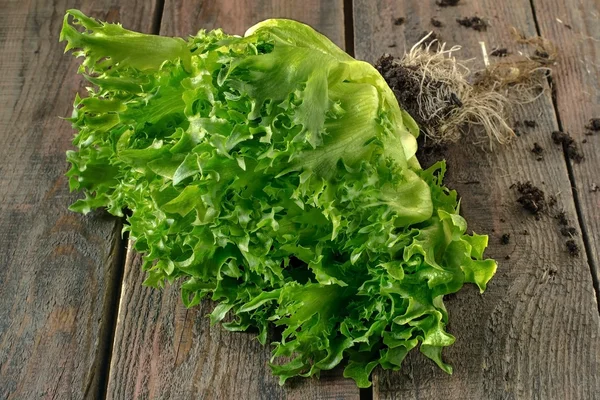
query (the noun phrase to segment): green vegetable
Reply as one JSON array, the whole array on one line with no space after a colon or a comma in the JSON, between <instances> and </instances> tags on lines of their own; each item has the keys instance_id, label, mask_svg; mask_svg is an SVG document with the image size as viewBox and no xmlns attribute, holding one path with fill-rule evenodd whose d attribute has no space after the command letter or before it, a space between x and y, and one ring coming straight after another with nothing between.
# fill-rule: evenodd
<instances>
[{"instance_id":1,"label":"green vegetable","mask_svg":"<svg viewBox=\"0 0 600 400\"><path fill-rule=\"evenodd\" d=\"M355 60L310 27L290 20L267 20L252 27L244 37L226 35L220 30L202 31L187 40L134 33L116 25L99 22L71 9L65 17L61 38L84 59L80 72L92 83L85 98L76 97L72 121L77 133L73 143L79 150L68 152L70 189L86 193L71 209L85 213L104 206L116 217L131 209L126 228L138 251L144 254L145 284L160 288L166 281L180 283L184 305L192 307L208 296L219 303L209 318L215 324L229 314L232 321L222 325L233 332L257 327L260 343L266 343L270 323L284 330L274 348L271 368L283 384L289 377L318 375L348 359L344 375L354 379L360 387L368 387L370 372L377 366L398 370L407 352L416 347L449 374L452 368L442 361L441 350L455 341L445 328L448 317L442 296L458 291L466 281L474 283L483 291L496 269L496 262L482 259L488 237L466 234L466 222L458 213L457 194L443 187L444 162L423 171L415 157L418 126L398 105L393 93L371 65Z\"/></svg>"}]
</instances>

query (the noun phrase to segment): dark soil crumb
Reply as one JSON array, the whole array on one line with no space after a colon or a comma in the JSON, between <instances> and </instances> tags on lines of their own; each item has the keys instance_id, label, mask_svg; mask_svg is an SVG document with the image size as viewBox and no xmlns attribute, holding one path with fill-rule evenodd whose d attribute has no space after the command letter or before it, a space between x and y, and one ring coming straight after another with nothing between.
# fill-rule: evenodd
<instances>
[{"instance_id":1,"label":"dark soil crumb","mask_svg":"<svg viewBox=\"0 0 600 400\"><path fill-rule=\"evenodd\" d=\"M509 53L507 49L508 48L495 48L490 52L490 56L497 57L506 57Z\"/></svg>"},{"instance_id":2,"label":"dark soil crumb","mask_svg":"<svg viewBox=\"0 0 600 400\"><path fill-rule=\"evenodd\" d=\"M586 128L596 132L599 131L600 131L600 118L593 118L591 119L590 119Z\"/></svg>"},{"instance_id":3,"label":"dark soil crumb","mask_svg":"<svg viewBox=\"0 0 600 400\"><path fill-rule=\"evenodd\" d=\"M528 230L524 230L520 232L521 235L528 236L529 234Z\"/></svg>"},{"instance_id":4,"label":"dark soil crumb","mask_svg":"<svg viewBox=\"0 0 600 400\"><path fill-rule=\"evenodd\" d=\"M568 24L564 24L564 25L567 29L572 30L572 26Z\"/></svg>"},{"instance_id":5,"label":"dark soil crumb","mask_svg":"<svg viewBox=\"0 0 600 400\"><path fill-rule=\"evenodd\" d=\"M521 131L519 129L515 128L513 128L513 131L517 137L520 137L521 135Z\"/></svg>"},{"instance_id":6,"label":"dark soil crumb","mask_svg":"<svg viewBox=\"0 0 600 400\"><path fill-rule=\"evenodd\" d=\"M523 122L525 126L529 128L533 128L537 127L537 122L534 120L524 120Z\"/></svg>"},{"instance_id":7,"label":"dark soil crumb","mask_svg":"<svg viewBox=\"0 0 600 400\"><path fill-rule=\"evenodd\" d=\"M500 222L504 223L505 221L505 219L504 218L500 218Z\"/></svg>"},{"instance_id":8,"label":"dark soil crumb","mask_svg":"<svg viewBox=\"0 0 600 400\"><path fill-rule=\"evenodd\" d=\"M569 240L565 242L567 249L569 253L572 257L576 257L579 256L580 251L579 247L575 241L573 240Z\"/></svg>"},{"instance_id":9,"label":"dark soil crumb","mask_svg":"<svg viewBox=\"0 0 600 400\"><path fill-rule=\"evenodd\" d=\"M583 139L582 142L584 144L588 143L587 142L587 139Z\"/></svg>"},{"instance_id":10,"label":"dark soil crumb","mask_svg":"<svg viewBox=\"0 0 600 400\"><path fill-rule=\"evenodd\" d=\"M557 204L557 200L556 196L552 195L550 195L548 201L548 205L549 207L553 207Z\"/></svg>"},{"instance_id":11,"label":"dark soil crumb","mask_svg":"<svg viewBox=\"0 0 600 400\"><path fill-rule=\"evenodd\" d=\"M521 195L516 201L521 204L525 210L536 216L545 209L546 205L545 196L544 192L538 188L534 186L530 182L520 183L519 181L516 185L518 191Z\"/></svg>"},{"instance_id":12,"label":"dark soil crumb","mask_svg":"<svg viewBox=\"0 0 600 400\"><path fill-rule=\"evenodd\" d=\"M562 228L561 229L561 234L566 237L571 237L576 236L577 232L576 228L572 227L564 227Z\"/></svg>"},{"instance_id":13,"label":"dark soil crumb","mask_svg":"<svg viewBox=\"0 0 600 400\"><path fill-rule=\"evenodd\" d=\"M436 3L437 5L442 7L455 6L459 3L460 0L437 0Z\"/></svg>"},{"instance_id":14,"label":"dark soil crumb","mask_svg":"<svg viewBox=\"0 0 600 400\"><path fill-rule=\"evenodd\" d=\"M590 186L590 192L592 193L599 192L600 190L600 186L595 183L592 183Z\"/></svg>"},{"instance_id":15,"label":"dark soil crumb","mask_svg":"<svg viewBox=\"0 0 600 400\"><path fill-rule=\"evenodd\" d=\"M502 245L506 245L510 243L510 234L506 233L501 236L501 240L500 241Z\"/></svg>"},{"instance_id":16,"label":"dark soil crumb","mask_svg":"<svg viewBox=\"0 0 600 400\"><path fill-rule=\"evenodd\" d=\"M474 17L467 17L459 19L457 19L458 24L465 27L475 29L473 30L480 31L486 31L488 26L487 22L481 18L476 16L472 16Z\"/></svg>"},{"instance_id":17,"label":"dark soil crumb","mask_svg":"<svg viewBox=\"0 0 600 400\"><path fill-rule=\"evenodd\" d=\"M399 17L394 19L394 25L399 26L403 25L405 23L406 19L403 17Z\"/></svg>"},{"instance_id":18,"label":"dark soil crumb","mask_svg":"<svg viewBox=\"0 0 600 400\"><path fill-rule=\"evenodd\" d=\"M559 211L555 216L555 217L560 225L565 226L569 225L569 222L565 212L563 211Z\"/></svg>"},{"instance_id":19,"label":"dark soil crumb","mask_svg":"<svg viewBox=\"0 0 600 400\"><path fill-rule=\"evenodd\" d=\"M552 137L553 141L557 144L562 144L566 149L568 157L577 163L583 162L584 156L580 151L574 139L567 133L558 131L552 132Z\"/></svg>"},{"instance_id":20,"label":"dark soil crumb","mask_svg":"<svg viewBox=\"0 0 600 400\"><path fill-rule=\"evenodd\" d=\"M438 28L443 27L443 23L442 22L438 20L435 17L430 19L432 20L430 21L433 26Z\"/></svg>"},{"instance_id":21,"label":"dark soil crumb","mask_svg":"<svg viewBox=\"0 0 600 400\"><path fill-rule=\"evenodd\" d=\"M511 256L510 258L510 255L506 255L505 258L506 260L510 260Z\"/></svg>"},{"instance_id":22,"label":"dark soil crumb","mask_svg":"<svg viewBox=\"0 0 600 400\"><path fill-rule=\"evenodd\" d=\"M531 150L531 152L535 154L536 156L536 160L540 161L543 160L543 155L544 149L536 142Z\"/></svg>"},{"instance_id":23,"label":"dark soil crumb","mask_svg":"<svg viewBox=\"0 0 600 400\"><path fill-rule=\"evenodd\" d=\"M388 48L393 48L397 46L397 44L395 43L393 43L389 45L388 44Z\"/></svg>"}]
</instances>

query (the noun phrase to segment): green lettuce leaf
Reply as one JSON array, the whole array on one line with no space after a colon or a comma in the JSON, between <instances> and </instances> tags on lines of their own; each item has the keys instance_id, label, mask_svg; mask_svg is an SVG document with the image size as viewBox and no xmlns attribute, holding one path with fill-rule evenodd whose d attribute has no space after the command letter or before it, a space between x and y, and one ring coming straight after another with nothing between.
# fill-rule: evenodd
<instances>
[{"instance_id":1,"label":"green lettuce leaf","mask_svg":"<svg viewBox=\"0 0 600 400\"><path fill-rule=\"evenodd\" d=\"M281 337L273 340L272 369L283 384L289 377L317 375L347 360L344 375L355 380L359 387L370 386L369 377L375 366L397 370L408 352L416 347L449 374L452 368L443 362L441 350L455 341L445 328L448 318L442 296L459 291L465 282L474 283L483 291L496 270L496 262L482 259L488 237L467 234L466 222L458 213L457 194L441 185L445 169L443 161L423 171L415 157L418 128L408 114L400 109L390 88L371 65L351 58L324 36L305 25L289 20L266 20L249 29L244 37L228 35L219 30L202 31L187 40L141 34L87 17L77 10L67 11L61 37L76 56L85 58L79 71L92 83L85 98L76 97L71 121L77 133L73 142L77 150L67 152L69 187L85 194L71 209L84 213L102 207L119 217L129 208L126 228L143 258L147 286L162 287L166 282L180 284L184 304L191 308L207 297L219 303L209 317L213 324L230 317L224 327L235 332L257 327L261 343L266 343L269 325L281 327Z\"/></svg>"}]
</instances>

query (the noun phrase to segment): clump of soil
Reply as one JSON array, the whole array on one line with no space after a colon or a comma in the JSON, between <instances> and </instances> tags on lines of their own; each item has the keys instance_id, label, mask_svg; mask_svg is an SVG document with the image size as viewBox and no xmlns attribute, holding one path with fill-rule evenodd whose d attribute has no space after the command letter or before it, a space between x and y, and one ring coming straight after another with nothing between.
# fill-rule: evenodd
<instances>
[{"instance_id":1,"label":"clump of soil","mask_svg":"<svg viewBox=\"0 0 600 400\"><path fill-rule=\"evenodd\" d=\"M529 182L522 183L518 182L516 185L517 190L521 195L516 201L521 204L525 210L538 217L540 213L544 211L546 207L546 203L545 196L544 192L540 189L534 186Z\"/></svg>"},{"instance_id":2,"label":"clump of soil","mask_svg":"<svg viewBox=\"0 0 600 400\"><path fill-rule=\"evenodd\" d=\"M399 26L403 25L405 23L406 19L403 17L399 17L394 19L394 25Z\"/></svg>"},{"instance_id":3,"label":"clump of soil","mask_svg":"<svg viewBox=\"0 0 600 400\"><path fill-rule=\"evenodd\" d=\"M590 119L587 126L585 127L588 129L595 132L600 131L600 118L594 118Z\"/></svg>"},{"instance_id":4,"label":"clump of soil","mask_svg":"<svg viewBox=\"0 0 600 400\"><path fill-rule=\"evenodd\" d=\"M506 233L501 236L501 240L500 241L502 245L506 245L510 243L510 234Z\"/></svg>"},{"instance_id":5,"label":"clump of soil","mask_svg":"<svg viewBox=\"0 0 600 400\"><path fill-rule=\"evenodd\" d=\"M430 21L433 26L438 28L443 27L443 23L434 17L430 19Z\"/></svg>"},{"instance_id":6,"label":"clump of soil","mask_svg":"<svg viewBox=\"0 0 600 400\"><path fill-rule=\"evenodd\" d=\"M543 160L543 155L544 149L536 142L531 150L531 152L535 154L536 156L536 160L540 161Z\"/></svg>"},{"instance_id":7,"label":"clump of soil","mask_svg":"<svg viewBox=\"0 0 600 400\"><path fill-rule=\"evenodd\" d=\"M584 156L580 151L574 139L567 133L558 131L554 131L552 134L552 138L555 144L562 144L566 150L568 157L577 163L583 162Z\"/></svg>"},{"instance_id":8,"label":"clump of soil","mask_svg":"<svg viewBox=\"0 0 600 400\"><path fill-rule=\"evenodd\" d=\"M557 219L559 224L559 225L566 226L570 223L569 222L565 212L564 211L560 211L555 215L555 219Z\"/></svg>"},{"instance_id":9,"label":"clump of soil","mask_svg":"<svg viewBox=\"0 0 600 400\"><path fill-rule=\"evenodd\" d=\"M577 231L576 228L567 226L560 229L561 235L562 235L566 237L572 237L577 235Z\"/></svg>"},{"instance_id":10,"label":"clump of soil","mask_svg":"<svg viewBox=\"0 0 600 400\"><path fill-rule=\"evenodd\" d=\"M565 242L569 254L573 257L578 257L580 252L579 246L577 244L574 240L569 240Z\"/></svg>"},{"instance_id":11,"label":"clump of soil","mask_svg":"<svg viewBox=\"0 0 600 400\"><path fill-rule=\"evenodd\" d=\"M464 27L471 28L477 31L486 31L488 26L487 22L481 18L476 16L472 16L474 17L466 17L458 19L457 20L458 24Z\"/></svg>"},{"instance_id":12,"label":"clump of soil","mask_svg":"<svg viewBox=\"0 0 600 400\"><path fill-rule=\"evenodd\" d=\"M438 6L443 7L453 6L457 6L460 0L437 0L436 3Z\"/></svg>"},{"instance_id":13,"label":"clump of soil","mask_svg":"<svg viewBox=\"0 0 600 400\"><path fill-rule=\"evenodd\" d=\"M598 184L594 183L593 182L590 186L590 193L600 192L600 186Z\"/></svg>"},{"instance_id":14,"label":"clump of soil","mask_svg":"<svg viewBox=\"0 0 600 400\"><path fill-rule=\"evenodd\" d=\"M537 122L534 120L524 120L523 122L526 127L531 128L536 128L537 126Z\"/></svg>"},{"instance_id":15,"label":"clump of soil","mask_svg":"<svg viewBox=\"0 0 600 400\"><path fill-rule=\"evenodd\" d=\"M496 48L492 50L489 55L495 57L504 57L508 56L509 52L507 48Z\"/></svg>"}]
</instances>

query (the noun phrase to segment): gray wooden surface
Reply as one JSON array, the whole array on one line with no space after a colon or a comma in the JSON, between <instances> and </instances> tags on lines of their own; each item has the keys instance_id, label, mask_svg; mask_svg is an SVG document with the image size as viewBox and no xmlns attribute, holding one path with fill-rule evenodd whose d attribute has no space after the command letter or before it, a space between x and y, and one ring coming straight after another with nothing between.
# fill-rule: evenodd
<instances>
[{"instance_id":1,"label":"gray wooden surface","mask_svg":"<svg viewBox=\"0 0 600 400\"><path fill-rule=\"evenodd\" d=\"M0 134L3 140L0 158L0 399L61 398L165 399L210 398L461 399L597 399L600 392L600 327L597 298L600 251L600 191L589 190L600 183L600 132L587 136L585 126L591 117L600 117L600 4L595 0L515 0L507 3L490 0L460 0L456 7L438 7L435 0L245 0L69 1L6 1L0 3ZM68 122L57 117L70 115L73 95L84 86L75 72L79 61L62 54L64 46L57 41L65 9L79 8L89 15L122 23L128 29L186 37L200 29L223 28L226 32L240 34L254 23L269 17L290 17L313 25L358 58L373 62L385 52L401 56L424 32L434 28L449 45L462 44L461 58L473 58L475 67L482 64L481 41L490 49L497 46L519 51L508 33L513 25L528 35L540 34L557 43L560 55L550 91L538 101L516 111L514 121L537 120L537 127L528 130L508 146L491 153L465 142L449 146L444 153L449 165L447 185L458 190L470 229L491 234L488 255L500 261L498 272L483 296L472 286L447 299L450 316L449 329L458 339L443 355L454 367L454 376L446 375L417 352L410 353L401 371L375 371L373 388L359 391L338 369L312 380L297 380L280 388L266 365L270 352L248 334L227 332L208 322L209 303L186 311L174 287L159 291L141 287L143 277L136 254L124 254L126 245L120 235L120 222L99 212L84 217L66 210L76 196L68 193L64 153L69 147L73 132ZM553 196L578 232L573 238L582 250L579 258L570 257L556 221L549 214L536 221L518 206L512 183L529 180ZM566 159L563 149L552 142L551 132L561 129L572 133L586 159L578 164ZM459 27L456 18L477 15L491 22L486 33ZM545 147L544 159L538 162L530 151L535 142ZM511 233L511 243L500 245L500 235ZM432 16L444 24L439 28L431 26ZM393 23L399 16L406 19L403 25Z\"/></svg>"}]
</instances>

